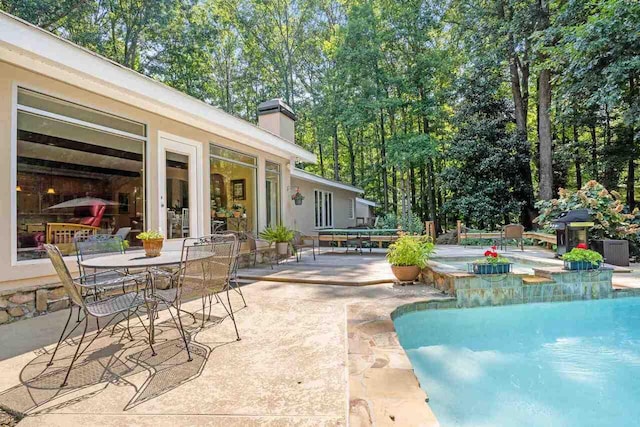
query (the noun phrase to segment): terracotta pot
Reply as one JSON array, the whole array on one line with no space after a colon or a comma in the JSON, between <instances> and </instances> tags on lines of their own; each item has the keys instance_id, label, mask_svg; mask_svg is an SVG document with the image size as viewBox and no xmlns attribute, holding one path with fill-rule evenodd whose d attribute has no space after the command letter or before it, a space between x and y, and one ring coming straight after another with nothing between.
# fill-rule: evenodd
<instances>
[{"instance_id":1,"label":"terracotta pot","mask_svg":"<svg viewBox=\"0 0 640 427\"><path fill-rule=\"evenodd\" d=\"M239 218L241 216L241 212L239 211L235 211L234 210L233 215L235 218Z\"/></svg>"},{"instance_id":2,"label":"terracotta pot","mask_svg":"<svg viewBox=\"0 0 640 427\"><path fill-rule=\"evenodd\" d=\"M280 243L276 243L276 250L278 255L288 255L289 245L289 243L285 242L278 242Z\"/></svg>"},{"instance_id":3,"label":"terracotta pot","mask_svg":"<svg viewBox=\"0 0 640 427\"><path fill-rule=\"evenodd\" d=\"M163 244L164 239L149 239L145 240L142 240L144 250L147 257L156 257L160 255Z\"/></svg>"},{"instance_id":4,"label":"terracotta pot","mask_svg":"<svg viewBox=\"0 0 640 427\"><path fill-rule=\"evenodd\" d=\"M396 278L401 282L412 282L416 280L419 275L421 270L418 266L399 266L391 265L392 271Z\"/></svg>"}]
</instances>

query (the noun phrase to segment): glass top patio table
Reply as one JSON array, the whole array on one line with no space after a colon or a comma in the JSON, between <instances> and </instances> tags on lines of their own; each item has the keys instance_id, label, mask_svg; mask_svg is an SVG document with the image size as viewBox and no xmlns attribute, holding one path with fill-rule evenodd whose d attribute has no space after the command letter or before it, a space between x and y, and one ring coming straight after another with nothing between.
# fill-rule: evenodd
<instances>
[{"instance_id":1,"label":"glass top patio table","mask_svg":"<svg viewBox=\"0 0 640 427\"><path fill-rule=\"evenodd\" d=\"M182 252L177 250L166 250L156 257L147 257L144 252L139 251L122 254L110 255L92 258L81 261L82 266L88 268L100 269L137 268L144 268L165 266L181 264Z\"/></svg>"}]
</instances>

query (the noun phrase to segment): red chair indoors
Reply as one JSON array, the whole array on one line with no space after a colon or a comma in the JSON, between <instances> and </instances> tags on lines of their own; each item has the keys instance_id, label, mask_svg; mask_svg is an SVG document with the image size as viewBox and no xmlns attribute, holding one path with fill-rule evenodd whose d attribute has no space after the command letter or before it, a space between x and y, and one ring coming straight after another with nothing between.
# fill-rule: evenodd
<instances>
[{"instance_id":1,"label":"red chair indoors","mask_svg":"<svg viewBox=\"0 0 640 427\"><path fill-rule=\"evenodd\" d=\"M65 223L46 223L46 243L51 244L55 244L64 255L74 252L74 239L81 236L86 236L95 235L100 228L101 221L106 209L106 205L100 202L96 202L89 205L83 206L78 206L74 208L74 216Z\"/></svg>"}]
</instances>

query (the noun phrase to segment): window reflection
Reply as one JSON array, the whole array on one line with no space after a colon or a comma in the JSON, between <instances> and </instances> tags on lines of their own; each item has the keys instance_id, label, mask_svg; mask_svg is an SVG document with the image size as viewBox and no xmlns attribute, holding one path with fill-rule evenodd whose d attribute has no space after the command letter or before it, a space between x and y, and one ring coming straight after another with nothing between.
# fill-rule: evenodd
<instances>
[{"instance_id":1,"label":"window reflection","mask_svg":"<svg viewBox=\"0 0 640 427\"><path fill-rule=\"evenodd\" d=\"M144 161L144 141L118 135L101 130L66 122L59 113L65 102L38 94L38 108L18 106L17 155L17 260L23 260L44 257L43 243L56 243L65 254L73 253L73 238L101 233L121 233L130 245L140 244L134 236L144 229L144 181L143 177ZM114 118L109 116L96 122L103 123ZM24 91L19 89L19 99L24 99ZM98 117L100 113L90 109L91 115ZM92 118L87 112L85 119ZM58 111L54 117L51 111Z\"/></svg>"},{"instance_id":2,"label":"window reflection","mask_svg":"<svg viewBox=\"0 0 640 427\"><path fill-rule=\"evenodd\" d=\"M253 157L227 149L211 145L210 168L211 172L210 181L211 186L210 203L212 225L211 223L212 232L227 230L232 231L254 231L256 224L256 170L257 160Z\"/></svg>"}]
</instances>

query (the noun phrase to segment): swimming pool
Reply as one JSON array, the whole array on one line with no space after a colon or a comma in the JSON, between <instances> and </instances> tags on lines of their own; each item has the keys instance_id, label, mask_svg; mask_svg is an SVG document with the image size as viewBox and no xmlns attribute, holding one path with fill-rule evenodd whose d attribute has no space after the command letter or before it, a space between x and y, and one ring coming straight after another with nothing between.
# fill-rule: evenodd
<instances>
[{"instance_id":1,"label":"swimming pool","mask_svg":"<svg viewBox=\"0 0 640 427\"><path fill-rule=\"evenodd\" d=\"M562 303L548 303L465 309L429 310L408 313L396 318L394 322L401 343L409 357L422 387L430 398L429 403L442 426L640 426L640 297L603 300Z\"/></svg>"}]
</instances>

